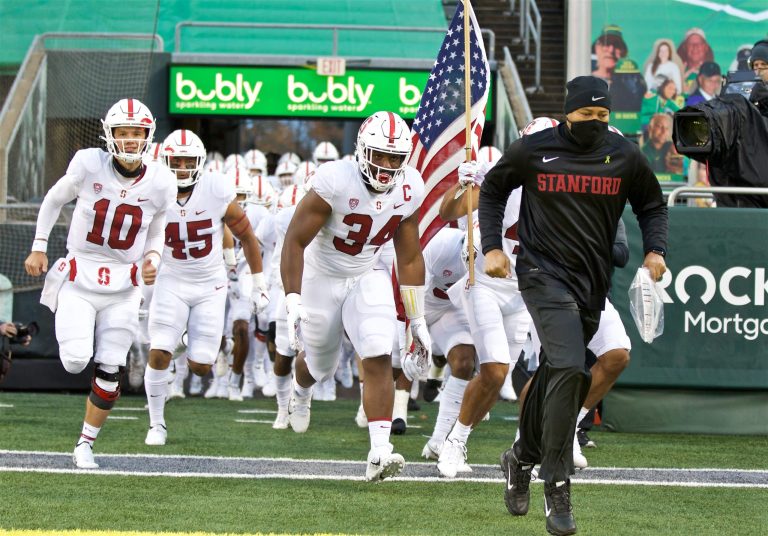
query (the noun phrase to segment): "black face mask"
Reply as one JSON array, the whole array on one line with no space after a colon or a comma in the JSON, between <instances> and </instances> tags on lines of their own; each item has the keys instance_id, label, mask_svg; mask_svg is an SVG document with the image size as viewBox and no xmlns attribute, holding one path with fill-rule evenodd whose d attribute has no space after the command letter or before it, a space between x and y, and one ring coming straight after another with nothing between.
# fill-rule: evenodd
<instances>
[{"instance_id":1,"label":"black face mask","mask_svg":"<svg viewBox=\"0 0 768 536\"><path fill-rule=\"evenodd\" d=\"M570 130L573 137L581 147L591 147L600 143L605 139L608 129L608 123L600 120L590 120L586 121L571 122Z\"/></svg>"}]
</instances>

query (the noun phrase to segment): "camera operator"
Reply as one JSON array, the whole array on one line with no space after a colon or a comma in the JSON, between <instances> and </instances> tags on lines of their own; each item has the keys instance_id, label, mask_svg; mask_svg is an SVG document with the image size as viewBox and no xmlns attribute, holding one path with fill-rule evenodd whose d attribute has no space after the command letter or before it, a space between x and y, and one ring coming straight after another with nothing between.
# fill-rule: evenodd
<instances>
[{"instance_id":1,"label":"camera operator","mask_svg":"<svg viewBox=\"0 0 768 536\"><path fill-rule=\"evenodd\" d=\"M26 325L16 322L0 322L0 382L2 382L10 369L12 356L11 345L20 345L27 346L31 343L32 337L39 330L36 321Z\"/></svg>"}]
</instances>

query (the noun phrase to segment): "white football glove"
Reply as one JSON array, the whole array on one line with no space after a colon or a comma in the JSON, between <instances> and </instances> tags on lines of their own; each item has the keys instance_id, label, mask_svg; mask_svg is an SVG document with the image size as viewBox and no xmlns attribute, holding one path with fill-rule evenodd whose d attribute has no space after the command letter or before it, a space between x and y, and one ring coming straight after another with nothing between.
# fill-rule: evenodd
<instances>
[{"instance_id":1,"label":"white football glove","mask_svg":"<svg viewBox=\"0 0 768 536\"><path fill-rule=\"evenodd\" d=\"M263 273L252 274L253 282L253 287L251 293L251 300L253 312L258 315L266 309L270 302L265 279Z\"/></svg>"},{"instance_id":2,"label":"white football glove","mask_svg":"<svg viewBox=\"0 0 768 536\"><path fill-rule=\"evenodd\" d=\"M474 161L461 163L458 169L458 181L462 188L467 188L473 185L480 186L482 183L488 170L490 169L485 162L481 163Z\"/></svg>"},{"instance_id":3,"label":"white football glove","mask_svg":"<svg viewBox=\"0 0 768 536\"><path fill-rule=\"evenodd\" d=\"M286 295L286 306L288 334L289 343L292 349L296 351L300 351L300 344L299 335L300 323L308 323L308 315L301 302L301 296L296 293L290 293Z\"/></svg>"},{"instance_id":4,"label":"white football glove","mask_svg":"<svg viewBox=\"0 0 768 536\"><path fill-rule=\"evenodd\" d=\"M408 380L413 381L417 380L426 375L431 365L432 347L432 342L426 324L425 318L422 316L410 320L410 328L413 341L413 345L412 352L407 352L402 361L402 370Z\"/></svg>"}]
</instances>

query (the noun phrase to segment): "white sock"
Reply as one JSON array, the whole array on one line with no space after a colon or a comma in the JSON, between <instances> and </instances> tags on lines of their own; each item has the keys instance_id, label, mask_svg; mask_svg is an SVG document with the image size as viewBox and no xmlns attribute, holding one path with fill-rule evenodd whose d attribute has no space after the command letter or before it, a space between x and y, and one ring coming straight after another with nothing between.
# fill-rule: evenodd
<instances>
[{"instance_id":1,"label":"white sock","mask_svg":"<svg viewBox=\"0 0 768 536\"><path fill-rule=\"evenodd\" d=\"M161 425L165 426L164 413L164 408L166 400L168 379L169 374L167 369L161 370L157 370L148 365L145 371L144 380L148 403L150 422L150 426Z\"/></svg>"},{"instance_id":2,"label":"white sock","mask_svg":"<svg viewBox=\"0 0 768 536\"><path fill-rule=\"evenodd\" d=\"M457 440L461 442L466 444L471 431L471 427L463 424L457 420L453 428L448 436L448 439Z\"/></svg>"},{"instance_id":3,"label":"white sock","mask_svg":"<svg viewBox=\"0 0 768 536\"><path fill-rule=\"evenodd\" d=\"M393 411L392 416L393 420L399 418L406 422L407 422L407 410L408 402L410 394L409 391L403 390L395 390Z\"/></svg>"},{"instance_id":4,"label":"white sock","mask_svg":"<svg viewBox=\"0 0 768 536\"><path fill-rule=\"evenodd\" d=\"M306 399L311 397L313 391L312 386L306 388L299 385L295 378L293 378L292 385L293 390L297 398Z\"/></svg>"},{"instance_id":5,"label":"white sock","mask_svg":"<svg viewBox=\"0 0 768 536\"><path fill-rule=\"evenodd\" d=\"M576 428L578 428L580 422L585 418L587 414L590 410L586 408L582 407L578 415L576 422Z\"/></svg>"},{"instance_id":6,"label":"white sock","mask_svg":"<svg viewBox=\"0 0 768 536\"><path fill-rule=\"evenodd\" d=\"M278 411L287 411L291 392L291 375L289 374L285 376L274 376L276 387L276 396Z\"/></svg>"},{"instance_id":7,"label":"white sock","mask_svg":"<svg viewBox=\"0 0 768 536\"><path fill-rule=\"evenodd\" d=\"M188 375L189 371L187 356L186 352L181 354L181 355L174 359L175 367L174 386L179 390L183 390L184 383Z\"/></svg>"},{"instance_id":8,"label":"white sock","mask_svg":"<svg viewBox=\"0 0 768 536\"><path fill-rule=\"evenodd\" d=\"M254 383L254 376L255 376L253 368L254 358L249 350L243 369L243 374L246 383Z\"/></svg>"},{"instance_id":9,"label":"white sock","mask_svg":"<svg viewBox=\"0 0 768 536\"><path fill-rule=\"evenodd\" d=\"M96 427L84 422L81 433L78 443L85 442L92 446L96 439L100 430L100 427Z\"/></svg>"},{"instance_id":10,"label":"white sock","mask_svg":"<svg viewBox=\"0 0 768 536\"><path fill-rule=\"evenodd\" d=\"M387 451L391 452L392 447L389 441L391 430L391 420L376 420L368 423L369 434L371 443L371 449L374 451L381 451L386 449Z\"/></svg>"},{"instance_id":11,"label":"white sock","mask_svg":"<svg viewBox=\"0 0 768 536\"><path fill-rule=\"evenodd\" d=\"M434 442L443 443L457 420L465 391L469 382L468 380L464 380L451 376L446 382L440 398L439 409L434 430L431 438Z\"/></svg>"},{"instance_id":12,"label":"white sock","mask_svg":"<svg viewBox=\"0 0 768 536\"><path fill-rule=\"evenodd\" d=\"M235 388L239 388L240 386L240 382L242 378L242 374L237 374L230 370L229 381L229 386Z\"/></svg>"}]
</instances>

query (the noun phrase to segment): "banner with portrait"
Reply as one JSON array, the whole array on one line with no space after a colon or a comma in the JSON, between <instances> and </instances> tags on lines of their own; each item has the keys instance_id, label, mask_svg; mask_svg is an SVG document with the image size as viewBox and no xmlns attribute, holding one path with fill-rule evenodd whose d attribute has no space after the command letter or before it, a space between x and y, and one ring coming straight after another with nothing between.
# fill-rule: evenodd
<instances>
[{"instance_id":1,"label":"banner with portrait","mask_svg":"<svg viewBox=\"0 0 768 536\"><path fill-rule=\"evenodd\" d=\"M693 183L707 183L706 171L702 166L694 167L689 175L689 165L697 165L676 153L672 139L672 114L685 106L708 100L719 92L722 78L728 71L749 70L747 62L753 43L767 36L768 6L765 0L744 0L734 7L726 0L593 0L592 5L591 73L608 81L611 86L612 108L611 124L627 135L638 140L660 182L686 182L690 174Z\"/></svg>"}]
</instances>

